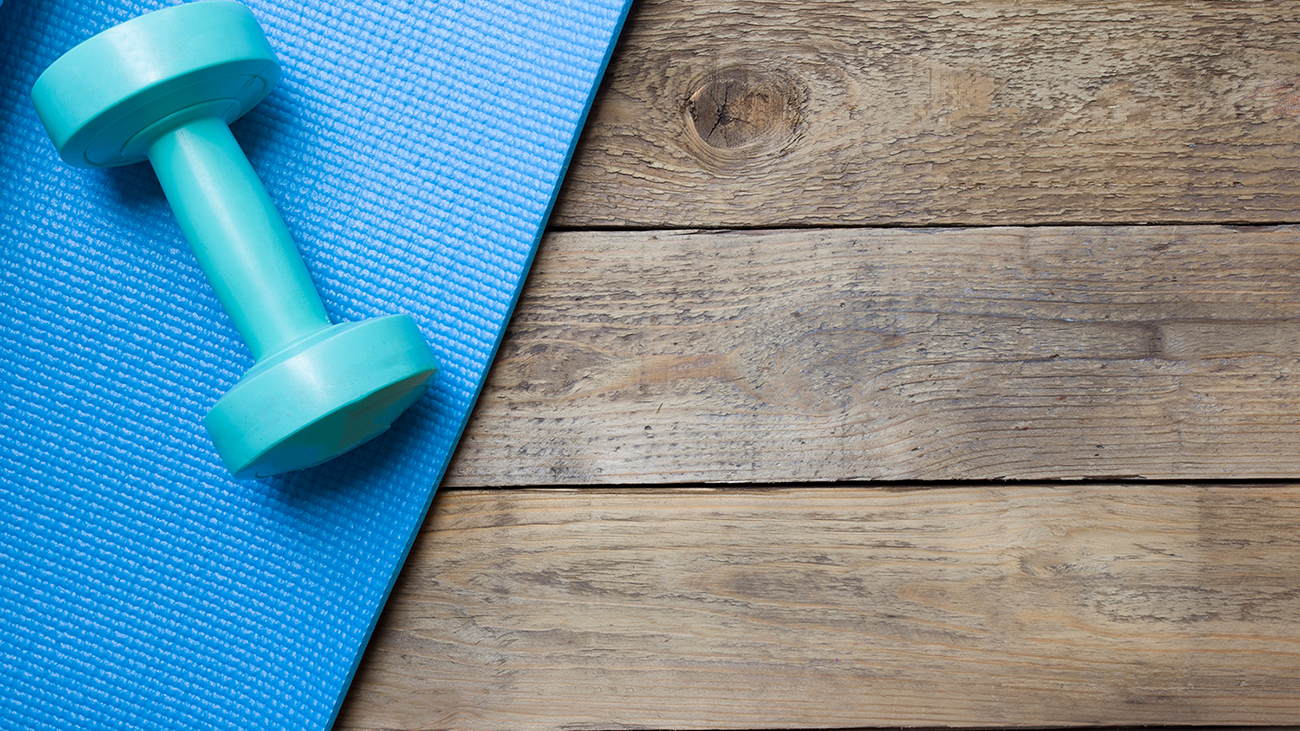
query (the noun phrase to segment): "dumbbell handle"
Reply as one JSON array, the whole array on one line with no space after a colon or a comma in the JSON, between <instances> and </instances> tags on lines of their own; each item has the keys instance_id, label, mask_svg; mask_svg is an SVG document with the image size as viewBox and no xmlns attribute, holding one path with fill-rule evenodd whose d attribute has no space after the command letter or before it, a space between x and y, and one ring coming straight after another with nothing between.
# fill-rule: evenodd
<instances>
[{"instance_id":1,"label":"dumbbell handle","mask_svg":"<svg viewBox=\"0 0 1300 731\"><path fill-rule=\"evenodd\" d=\"M184 234L209 282L256 360L331 325L308 271L278 212L224 120L208 117L182 124L156 141L149 150L150 160Z\"/></svg>"}]
</instances>

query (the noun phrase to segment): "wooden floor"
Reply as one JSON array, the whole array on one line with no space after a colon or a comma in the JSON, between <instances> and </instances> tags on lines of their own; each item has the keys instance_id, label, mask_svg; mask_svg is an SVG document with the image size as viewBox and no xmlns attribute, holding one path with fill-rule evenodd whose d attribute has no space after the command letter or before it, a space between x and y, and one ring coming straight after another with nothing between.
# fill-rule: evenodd
<instances>
[{"instance_id":1,"label":"wooden floor","mask_svg":"<svg viewBox=\"0 0 1300 731\"><path fill-rule=\"evenodd\" d=\"M640 0L629 18L513 322L461 446L373 638L336 727L342 729L735 729L1300 724L1300 2L958 0L703 2Z\"/></svg>"}]
</instances>

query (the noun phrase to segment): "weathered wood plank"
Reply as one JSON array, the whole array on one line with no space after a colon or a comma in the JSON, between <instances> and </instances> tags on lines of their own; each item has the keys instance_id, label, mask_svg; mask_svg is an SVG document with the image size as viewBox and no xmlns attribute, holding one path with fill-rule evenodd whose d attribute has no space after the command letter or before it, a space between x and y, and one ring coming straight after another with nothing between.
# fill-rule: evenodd
<instances>
[{"instance_id":1,"label":"weathered wood plank","mask_svg":"<svg viewBox=\"0 0 1300 731\"><path fill-rule=\"evenodd\" d=\"M694 233L556 233L545 241L497 362L444 484L468 486L883 479L1052 478L1139 476L1154 478L1287 478L1300 470L1300 310L1300 227L1234 229L1183 227L920 230L812 230Z\"/></svg>"},{"instance_id":2,"label":"weathered wood plank","mask_svg":"<svg viewBox=\"0 0 1300 731\"><path fill-rule=\"evenodd\" d=\"M551 222L561 227L626 226L653 228L871 224L966 224L1206 222L1299 222L1300 198L1295 172L1300 156L1300 3L1127 0L1103 3L1067 3L1054 0L913 0L819 3L786 0L715 3L640 0L634 10Z\"/></svg>"},{"instance_id":3,"label":"weathered wood plank","mask_svg":"<svg viewBox=\"0 0 1300 731\"><path fill-rule=\"evenodd\" d=\"M1199 487L1074 484L899 491L856 488L447 491L440 495L381 620L336 729L800 728L907 725L1256 724L1300 723L1300 486Z\"/></svg>"}]
</instances>

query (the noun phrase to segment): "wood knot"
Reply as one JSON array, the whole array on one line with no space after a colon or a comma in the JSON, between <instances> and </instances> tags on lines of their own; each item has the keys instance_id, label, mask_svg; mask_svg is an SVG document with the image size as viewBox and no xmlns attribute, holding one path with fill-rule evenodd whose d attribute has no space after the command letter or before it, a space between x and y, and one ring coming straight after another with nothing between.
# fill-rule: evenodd
<instances>
[{"instance_id":1,"label":"wood knot","mask_svg":"<svg viewBox=\"0 0 1300 731\"><path fill-rule=\"evenodd\" d=\"M751 158L759 151L780 149L794 137L799 108L794 85L778 78L746 68L730 68L711 73L700 81L688 99L684 111L688 137L695 147L702 147L708 152L730 159Z\"/></svg>"}]
</instances>

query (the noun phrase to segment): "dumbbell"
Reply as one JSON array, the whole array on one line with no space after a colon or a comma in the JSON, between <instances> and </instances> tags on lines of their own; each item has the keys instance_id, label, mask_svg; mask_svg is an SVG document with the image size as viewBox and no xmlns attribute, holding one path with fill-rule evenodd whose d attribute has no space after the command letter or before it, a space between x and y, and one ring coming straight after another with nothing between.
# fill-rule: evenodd
<instances>
[{"instance_id":1,"label":"dumbbell","mask_svg":"<svg viewBox=\"0 0 1300 731\"><path fill-rule=\"evenodd\" d=\"M263 477L320 464L379 435L426 391L438 372L432 352L413 319L403 314L333 325L285 225L228 126L264 98L280 78L279 63L254 15L240 3L215 0L175 6L138 17L88 39L59 58L39 77L31 91L36 110L61 158L75 167L111 167L149 160L200 266L256 362L206 416L203 422L222 461L237 478Z\"/></svg>"}]
</instances>

